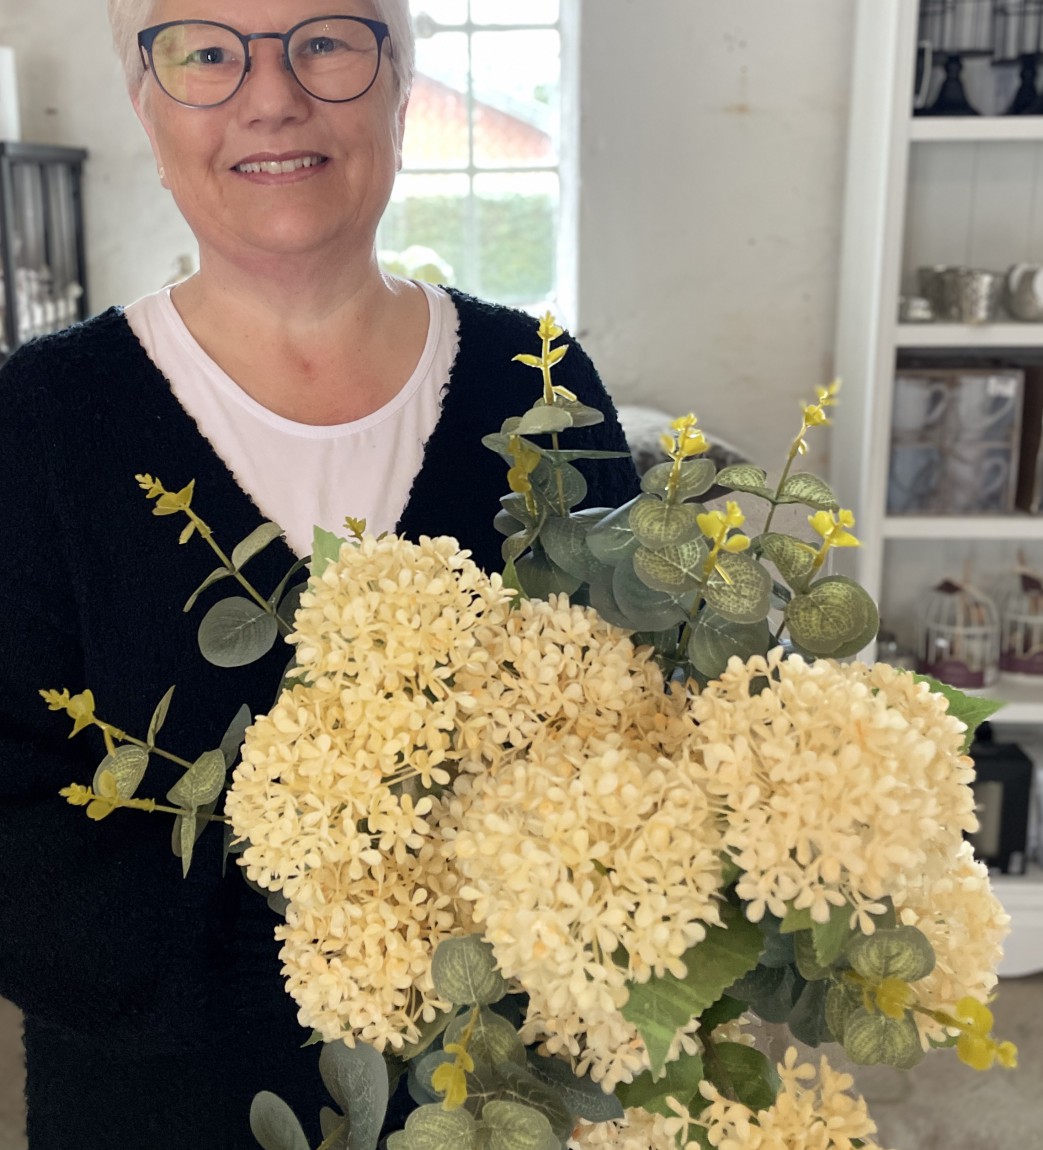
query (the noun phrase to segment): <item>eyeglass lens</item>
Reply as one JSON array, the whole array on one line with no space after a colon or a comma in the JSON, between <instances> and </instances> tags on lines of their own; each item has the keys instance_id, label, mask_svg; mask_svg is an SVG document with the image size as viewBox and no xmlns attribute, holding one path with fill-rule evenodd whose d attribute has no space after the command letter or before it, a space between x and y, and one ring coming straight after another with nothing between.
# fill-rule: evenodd
<instances>
[{"instance_id":1,"label":"eyeglass lens","mask_svg":"<svg viewBox=\"0 0 1043 1150\"><path fill-rule=\"evenodd\" d=\"M245 45L232 30L208 23L186 22L164 28L153 40L151 57L154 72L160 85L175 100L193 106L216 105L233 96L246 71ZM304 89L316 98L329 101L346 101L362 95L372 84L379 68L380 50L376 34L368 25L351 19L334 17L312 21L296 29L289 42L287 56L292 73Z\"/></svg>"}]
</instances>

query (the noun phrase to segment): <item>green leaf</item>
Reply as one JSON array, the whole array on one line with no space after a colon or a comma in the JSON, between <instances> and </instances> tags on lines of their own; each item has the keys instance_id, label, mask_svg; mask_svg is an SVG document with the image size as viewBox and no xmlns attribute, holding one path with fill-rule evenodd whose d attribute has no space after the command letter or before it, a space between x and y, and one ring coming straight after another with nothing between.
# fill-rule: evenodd
<instances>
[{"instance_id":1,"label":"green leaf","mask_svg":"<svg viewBox=\"0 0 1043 1150\"><path fill-rule=\"evenodd\" d=\"M893 1019L877 1011L871 1012L862 1007L852 1013L845 1023L842 1046L850 1059L860 1065L882 1064L905 1070L912 1069L924 1056L915 1022L907 1015L900 1019Z\"/></svg>"},{"instance_id":2,"label":"green leaf","mask_svg":"<svg viewBox=\"0 0 1043 1150\"><path fill-rule=\"evenodd\" d=\"M300 607L301 597L307 587L307 583L301 582L291 587L277 604L276 613L281 620L290 626L294 624L297 611Z\"/></svg>"},{"instance_id":3,"label":"green leaf","mask_svg":"<svg viewBox=\"0 0 1043 1150\"><path fill-rule=\"evenodd\" d=\"M156 707L151 718L146 738L146 742L150 751L155 745L155 739L166 719L175 687L171 686L164 695Z\"/></svg>"},{"instance_id":4,"label":"green leaf","mask_svg":"<svg viewBox=\"0 0 1043 1150\"><path fill-rule=\"evenodd\" d=\"M420 1107L409 1114L403 1132L391 1135L388 1141L388 1150L433 1150L476 1150L478 1143L478 1126L473 1116L465 1109L446 1110L439 1104L429 1104ZM391 1138L397 1140L393 1146Z\"/></svg>"},{"instance_id":5,"label":"green leaf","mask_svg":"<svg viewBox=\"0 0 1043 1150\"><path fill-rule=\"evenodd\" d=\"M864 1008L863 995L856 985L844 979L828 988L826 997L824 1015L825 1022L835 1041L844 1045L847 1021L857 1012Z\"/></svg>"},{"instance_id":6,"label":"green leaf","mask_svg":"<svg viewBox=\"0 0 1043 1150\"><path fill-rule=\"evenodd\" d=\"M662 1067L676 1031L718 1000L726 989L756 966L762 947L761 933L757 926L749 922L738 908L724 902L721 906L722 926L710 926L703 941L687 951L683 958L688 973L683 980L669 974L644 983L628 985L629 997L621 1010L622 1016L637 1027L648 1050L653 1073L657 1073Z\"/></svg>"},{"instance_id":7,"label":"green leaf","mask_svg":"<svg viewBox=\"0 0 1043 1150\"><path fill-rule=\"evenodd\" d=\"M506 563L502 575L502 581L504 586L509 589L514 590L517 594L516 599L524 599L529 597L524 590L520 581L516 569L514 559L509 559Z\"/></svg>"},{"instance_id":8,"label":"green leaf","mask_svg":"<svg viewBox=\"0 0 1043 1150\"><path fill-rule=\"evenodd\" d=\"M781 928L781 920L766 911L760 922L765 948L760 958L760 965L771 967L785 967L796 961L792 933L784 933Z\"/></svg>"},{"instance_id":9,"label":"green leaf","mask_svg":"<svg viewBox=\"0 0 1043 1150\"><path fill-rule=\"evenodd\" d=\"M547 599L552 594L564 593L569 596L578 589L582 581L556 565L546 553L541 550L522 555L514 560L514 571L528 598Z\"/></svg>"},{"instance_id":10,"label":"green leaf","mask_svg":"<svg viewBox=\"0 0 1043 1150\"><path fill-rule=\"evenodd\" d=\"M584 500L588 491L588 484L582 473L570 464L552 466L544 459L540 463L531 476L533 491L538 504L543 504L554 514L566 516L572 508Z\"/></svg>"},{"instance_id":11,"label":"green leaf","mask_svg":"<svg viewBox=\"0 0 1043 1150\"><path fill-rule=\"evenodd\" d=\"M790 905L779 926L780 932L784 934L792 934L804 930L810 930L814 921L809 907L798 909Z\"/></svg>"},{"instance_id":12,"label":"green leaf","mask_svg":"<svg viewBox=\"0 0 1043 1150\"><path fill-rule=\"evenodd\" d=\"M852 907L846 903L844 905L831 907L829 920L825 923L813 923L811 929L815 955L819 963L831 967L843 953L857 931L851 925Z\"/></svg>"},{"instance_id":13,"label":"green leaf","mask_svg":"<svg viewBox=\"0 0 1043 1150\"><path fill-rule=\"evenodd\" d=\"M250 708L244 703L238 711L222 737L219 750L224 759L226 769L232 766L238 757L245 738L246 729L252 723L252 714Z\"/></svg>"},{"instance_id":14,"label":"green leaf","mask_svg":"<svg viewBox=\"0 0 1043 1150\"><path fill-rule=\"evenodd\" d=\"M790 587L802 592L806 592L809 580L814 572L814 563L817 553L814 547L792 536L776 533L769 533L759 537L758 541L766 558L776 567L780 575Z\"/></svg>"},{"instance_id":15,"label":"green leaf","mask_svg":"<svg viewBox=\"0 0 1043 1150\"><path fill-rule=\"evenodd\" d=\"M612 625L626 630L630 629L628 618L617 603L614 596L613 585L613 572L610 568L605 575L600 575L591 581L588 588L589 603L603 620Z\"/></svg>"},{"instance_id":16,"label":"green leaf","mask_svg":"<svg viewBox=\"0 0 1043 1150\"><path fill-rule=\"evenodd\" d=\"M689 637L687 655L694 668L709 679L717 678L724 672L731 657L736 656L745 661L754 654L764 654L770 645L771 634L767 619L752 623L740 623L727 619L709 607L704 607L697 617Z\"/></svg>"},{"instance_id":17,"label":"green leaf","mask_svg":"<svg viewBox=\"0 0 1043 1150\"><path fill-rule=\"evenodd\" d=\"M254 1096L250 1109L249 1118L251 1132L259 1144L266 1150L310 1150L309 1144L299 1121L288 1104L272 1092L262 1091Z\"/></svg>"},{"instance_id":18,"label":"green leaf","mask_svg":"<svg viewBox=\"0 0 1043 1150\"><path fill-rule=\"evenodd\" d=\"M349 1125L348 1121L344 1115L327 1106L322 1106L319 1112L320 1128L324 1141L329 1141L329 1145L322 1150L347 1150L347 1141Z\"/></svg>"},{"instance_id":19,"label":"green leaf","mask_svg":"<svg viewBox=\"0 0 1043 1150\"><path fill-rule=\"evenodd\" d=\"M179 840L177 853L182 861L183 878L187 878L193 856L194 846L199 834L199 822L194 809L189 812L178 816L176 820L178 827Z\"/></svg>"},{"instance_id":20,"label":"green leaf","mask_svg":"<svg viewBox=\"0 0 1043 1150\"><path fill-rule=\"evenodd\" d=\"M931 690L943 695L948 701L948 712L968 727L963 748L965 753L970 747L978 727L1007 704L1003 701L967 695L957 688L928 676L915 674L916 681L928 682Z\"/></svg>"},{"instance_id":21,"label":"green leaf","mask_svg":"<svg viewBox=\"0 0 1043 1150\"><path fill-rule=\"evenodd\" d=\"M720 1026L739 1018L747 1010L747 1003L725 994L720 999L705 1010L701 1016L700 1033L711 1034L713 1030Z\"/></svg>"},{"instance_id":22,"label":"green leaf","mask_svg":"<svg viewBox=\"0 0 1043 1150\"><path fill-rule=\"evenodd\" d=\"M540 532L538 527L527 527L507 537L501 545L501 557L505 563L518 560L530 547Z\"/></svg>"},{"instance_id":23,"label":"green leaf","mask_svg":"<svg viewBox=\"0 0 1043 1150\"><path fill-rule=\"evenodd\" d=\"M716 468L713 462L707 458L684 460L681 465L676 492L676 499L682 502L702 495L713 485L716 474ZM666 498L668 488L668 483L674 467L672 460L652 466L642 477L641 484L642 491Z\"/></svg>"},{"instance_id":24,"label":"green leaf","mask_svg":"<svg viewBox=\"0 0 1043 1150\"><path fill-rule=\"evenodd\" d=\"M642 546L653 550L668 546L680 545L700 537L701 533L698 523L699 511L695 505L685 503L669 504L654 496L639 498L630 509L628 524Z\"/></svg>"},{"instance_id":25,"label":"green leaf","mask_svg":"<svg viewBox=\"0 0 1043 1150\"><path fill-rule=\"evenodd\" d=\"M874 638L879 626L879 617L875 602L860 585L843 576L828 576L812 585L807 593L796 594L785 609L784 618L791 637L800 650L816 657L844 658L856 654Z\"/></svg>"},{"instance_id":26,"label":"green leaf","mask_svg":"<svg viewBox=\"0 0 1043 1150\"><path fill-rule=\"evenodd\" d=\"M876 930L873 935L856 935L847 948L847 959L858 974L876 984L890 978L913 982L927 977L934 968L936 960L933 948L922 932L911 926L899 926L889 930Z\"/></svg>"},{"instance_id":27,"label":"green leaf","mask_svg":"<svg viewBox=\"0 0 1043 1150\"><path fill-rule=\"evenodd\" d=\"M485 1150L560 1150L560 1143L545 1115L530 1107L514 1102L494 1100L486 1103L482 1111L483 1143Z\"/></svg>"},{"instance_id":28,"label":"green leaf","mask_svg":"<svg viewBox=\"0 0 1043 1150\"><path fill-rule=\"evenodd\" d=\"M454 1011L436 1013L435 1017L429 1022L422 1021L418 1024L419 1036L415 1043L406 1044L397 1053L398 1057L404 1061L410 1061L417 1058L429 1048L434 1041L438 1039L455 1017Z\"/></svg>"},{"instance_id":29,"label":"green leaf","mask_svg":"<svg viewBox=\"0 0 1043 1150\"><path fill-rule=\"evenodd\" d=\"M515 1103L531 1108L544 1116L549 1123L553 1133L560 1143L567 1141L575 1124L574 1117L567 1108L557 1089L548 1085L530 1072L528 1068L513 1062L503 1062L493 1066L494 1077L497 1082L495 1100ZM484 1105L482 1115L484 1119Z\"/></svg>"},{"instance_id":30,"label":"green leaf","mask_svg":"<svg viewBox=\"0 0 1043 1150\"><path fill-rule=\"evenodd\" d=\"M545 448L542 453L549 463L555 464L585 460L602 460L620 458L632 458L632 453L628 451L622 451L571 449L565 450L561 449Z\"/></svg>"},{"instance_id":31,"label":"green leaf","mask_svg":"<svg viewBox=\"0 0 1043 1150\"><path fill-rule=\"evenodd\" d=\"M686 1107L699 1093L699 1087L704 1076L703 1061L699 1055L682 1054L679 1058L667 1064L662 1075L654 1078L651 1071L646 1071L634 1078L633 1082L620 1084L616 1089L616 1094L625 1109L639 1107L649 1112L671 1117L673 1113L666 1101L667 1097L672 1097ZM700 1034L704 1033L704 1028L700 1028Z\"/></svg>"},{"instance_id":32,"label":"green leaf","mask_svg":"<svg viewBox=\"0 0 1043 1150\"><path fill-rule=\"evenodd\" d=\"M751 464L745 463L739 463L727 467L718 472L716 479L717 483L734 491L743 491L773 500L773 492L766 486L767 476L765 471Z\"/></svg>"},{"instance_id":33,"label":"green leaf","mask_svg":"<svg viewBox=\"0 0 1043 1150\"><path fill-rule=\"evenodd\" d=\"M148 753L144 749L132 744L123 744L115 748L114 754L106 755L97 768L93 778L92 787L95 793L100 793L102 772L110 772L114 780L116 792L120 798L127 799L132 798L146 771L149 759Z\"/></svg>"},{"instance_id":34,"label":"green leaf","mask_svg":"<svg viewBox=\"0 0 1043 1150\"><path fill-rule=\"evenodd\" d=\"M810 981L819 980L827 978L830 972L830 965L820 963L816 955L811 930L800 931L793 935L796 966L801 976L805 979Z\"/></svg>"},{"instance_id":35,"label":"green leaf","mask_svg":"<svg viewBox=\"0 0 1043 1150\"><path fill-rule=\"evenodd\" d=\"M604 422L604 414L595 408L590 407L577 400L566 400L560 396L556 396L553 405L556 409L565 411L572 417L572 427L579 428L597 425ZM538 407L544 404L541 396L534 406Z\"/></svg>"},{"instance_id":36,"label":"green leaf","mask_svg":"<svg viewBox=\"0 0 1043 1150\"><path fill-rule=\"evenodd\" d=\"M829 980L821 979L806 982L787 1020L790 1031L797 1040L812 1048L834 1039L826 1021L826 1002L830 986Z\"/></svg>"},{"instance_id":37,"label":"green leaf","mask_svg":"<svg viewBox=\"0 0 1043 1150\"><path fill-rule=\"evenodd\" d=\"M818 476L810 473L794 473L787 478L783 484L778 499L778 503L802 503L816 510L835 510L838 506L834 495L828 484Z\"/></svg>"},{"instance_id":38,"label":"green leaf","mask_svg":"<svg viewBox=\"0 0 1043 1150\"><path fill-rule=\"evenodd\" d=\"M346 540L316 525L313 532L312 554L310 558L310 575L316 578L320 577L329 563L337 560L342 546Z\"/></svg>"},{"instance_id":39,"label":"green leaf","mask_svg":"<svg viewBox=\"0 0 1043 1150\"><path fill-rule=\"evenodd\" d=\"M490 1063L495 1066L502 1062L513 1062L524 1067L527 1059L526 1049L515 1027L506 1019L486 1007L482 1007L478 1013L467 1049L473 1059ZM456 1017L446 1029L443 1045L457 1043L471 1022L471 1011L465 1011Z\"/></svg>"},{"instance_id":40,"label":"green leaf","mask_svg":"<svg viewBox=\"0 0 1043 1150\"><path fill-rule=\"evenodd\" d=\"M538 508L535 516L530 510L524 494L512 492L500 498L501 511L497 513L497 520L501 515L505 515L516 521L516 526L507 528L501 527L501 533L510 534L517 530L518 526L540 527L546 517L547 513L545 508Z\"/></svg>"},{"instance_id":41,"label":"green leaf","mask_svg":"<svg viewBox=\"0 0 1043 1150\"><path fill-rule=\"evenodd\" d=\"M168 801L174 805L186 808L197 808L205 805L215 799L221 792L224 786L226 777L226 765L225 758L221 750L212 750L203 753L173 786L167 794Z\"/></svg>"},{"instance_id":42,"label":"green leaf","mask_svg":"<svg viewBox=\"0 0 1043 1150\"><path fill-rule=\"evenodd\" d=\"M600 574L612 570L594 556L585 539L595 523L607 513L599 510L599 519L592 519L581 512L565 516L548 516L540 533L540 541L550 559L559 567L584 582L589 582Z\"/></svg>"},{"instance_id":43,"label":"green leaf","mask_svg":"<svg viewBox=\"0 0 1043 1150\"><path fill-rule=\"evenodd\" d=\"M629 511L639 497L609 512L587 535L587 543L595 558L610 566L614 566L624 558L633 555L639 544L629 525Z\"/></svg>"},{"instance_id":44,"label":"green leaf","mask_svg":"<svg viewBox=\"0 0 1043 1150\"><path fill-rule=\"evenodd\" d=\"M728 994L747 1002L751 1010L767 1023L786 1023L805 984L803 979L792 966L780 967L769 967L761 965L728 988Z\"/></svg>"},{"instance_id":45,"label":"green leaf","mask_svg":"<svg viewBox=\"0 0 1043 1150\"><path fill-rule=\"evenodd\" d=\"M289 569L269 597L268 601L269 605L274 607L279 604L287 587L294 575L307 568L309 564L307 557L296 561ZM306 586L306 580L302 580L300 584L303 590Z\"/></svg>"},{"instance_id":46,"label":"green leaf","mask_svg":"<svg viewBox=\"0 0 1043 1150\"><path fill-rule=\"evenodd\" d=\"M260 659L272 648L278 635L278 624L274 617L252 601L242 597L232 597L214 604L204 617L198 630L198 645L205 659L216 666L228 668L244 666Z\"/></svg>"},{"instance_id":47,"label":"green leaf","mask_svg":"<svg viewBox=\"0 0 1043 1150\"><path fill-rule=\"evenodd\" d=\"M353 1049L340 1041L324 1044L319 1060L319 1070L327 1090L350 1120L348 1143L349 1150L375 1150L386 1113L389 1095L387 1067L381 1054L372 1047L360 1040Z\"/></svg>"},{"instance_id":48,"label":"green leaf","mask_svg":"<svg viewBox=\"0 0 1043 1150\"><path fill-rule=\"evenodd\" d=\"M632 554L634 570L645 585L654 590L678 596L692 593L703 582L709 549L705 539L701 536L679 545L667 546L653 550L639 546Z\"/></svg>"},{"instance_id":49,"label":"green leaf","mask_svg":"<svg viewBox=\"0 0 1043 1150\"><path fill-rule=\"evenodd\" d=\"M261 524L235 546L231 555L232 564L238 572L252 558L265 549L270 543L284 535L283 529L274 522L267 521Z\"/></svg>"},{"instance_id":50,"label":"green leaf","mask_svg":"<svg viewBox=\"0 0 1043 1150\"><path fill-rule=\"evenodd\" d=\"M615 602L628 621L628 628L637 631L660 631L679 626L686 617L686 613L673 596L649 588L636 573L633 561L627 558L617 566L612 576L612 589Z\"/></svg>"},{"instance_id":51,"label":"green leaf","mask_svg":"<svg viewBox=\"0 0 1043 1150\"><path fill-rule=\"evenodd\" d=\"M431 971L435 992L439 997L456 1005L491 1005L506 995L506 983L498 970L491 946L480 935L468 935L463 937L444 939L438 944L433 957Z\"/></svg>"},{"instance_id":52,"label":"green leaf","mask_svg":"<svg viewBox=\"0 0 1043 1150\"><path fill-rule=\"evenodd\" d=\"M530 1073L537 1079L557 1092L563 1104L570 1113L591 1122L601 1122L623 1118L623 1108L616 1094L607 1093L590 1078L577 1076L563 1059L545 1056L530 1051L528 1065Z\"/></svg>"},{"instance_id":53,"label":"green leaf","mask_svg":"<svg viewBox=\"0 0 1043 1150\"><path fill-rule=\"evenodd\" d=\"M571 415L563 409L555 406L533 407L522 416L518 425L515 429L515 433L521 435L545 434L561 432L573 426L573 421Z\"/></svg>"},{"instance_id":54,"label":"green leaf","mask_svg":"<svg viewBox=\"0 0 1043 1150\"><path fill-rule=\"evenodd\" d=\"M780 1081L774 1066L764 1053L752 1047L735 1043L719 1043L714 1046L715 1057L705 1061L707 1079L724 1092L732 1092L738 1100L754 1111L770 1108L774 1102L780 1086Z\"/></svg>"},{"instance_id":55,"label":"green leaf","mask_svg":"<svg viewBox=\"0 0 1043 1150\"><path fill-rule=\"evenodd\" d=\"M759 562L742 553L736 554L721 552L718 556L716 565L718 569L711 576L704 593L707 604L721 616L738 623L755 624L766 618L770 609L772 582L769 572Z\"/></svg>"},{"instance_id":56,"label":"green leaf","mask_svg":"<svg viewBox=\"0 0 1043 1150\"><path fill-rule=\"evenodd\" d=\"M183 613L188 613L195 604L200 594L210 586L219 581L232 575L231 571L224 567L214 569L196 589L185 603L183 609Z\"/></svg>"}]
</instances>

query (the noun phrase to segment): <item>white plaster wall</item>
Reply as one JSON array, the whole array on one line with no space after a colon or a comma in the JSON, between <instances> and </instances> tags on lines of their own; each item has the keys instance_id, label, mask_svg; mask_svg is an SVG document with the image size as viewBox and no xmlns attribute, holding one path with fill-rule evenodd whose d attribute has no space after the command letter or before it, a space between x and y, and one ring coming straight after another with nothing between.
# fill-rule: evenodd
<instances>
[{"instance_id":1,"label":"white plaster wall","mask_svg":"<svg viewBox=\"0 0 1043 1150\"><path fill-rule=\"evenodd\" d=\"M580 0L581 172L576 309L579 331L618 401L654 401L674 413L695 408L704 426L730 438L769 465L793 427L799 399L830 378L854 0ZM130 107L109 41L104 0L0 0L0 42L16 47L24 139L86 147L90 153L85 192L91 302L95 310L134 298L166 281L195 243L157 179L151 153ZM68 44L77 45L76 64L69 64Z\"/></svg>"}]
</instances>

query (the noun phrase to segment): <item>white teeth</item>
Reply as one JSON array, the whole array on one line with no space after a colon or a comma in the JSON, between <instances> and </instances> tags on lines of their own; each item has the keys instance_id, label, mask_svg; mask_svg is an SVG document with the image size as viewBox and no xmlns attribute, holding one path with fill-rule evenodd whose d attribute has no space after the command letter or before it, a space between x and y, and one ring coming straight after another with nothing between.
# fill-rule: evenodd
<instances>
[{"instance_id":1,"label":"white teeth","mask_svg":"<svg viewBox=\"0 0 1043 1150\"><path fill-rule=\"evenodd\" d=\"M268 161L237 164L235 170L245 173L286 174L300 169L318 165L323 162L323 158L316 155L281 161Z\"/></svg>"}]
</instances>

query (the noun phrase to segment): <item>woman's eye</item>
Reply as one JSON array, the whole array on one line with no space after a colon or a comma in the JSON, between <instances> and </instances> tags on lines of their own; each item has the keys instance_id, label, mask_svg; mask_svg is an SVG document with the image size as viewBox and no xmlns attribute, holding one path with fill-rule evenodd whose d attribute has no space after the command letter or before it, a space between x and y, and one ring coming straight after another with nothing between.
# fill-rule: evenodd
<instances>
[{"instance_id":1,"label":"woman's eye","mask_svg":"<svg viewBox=\"0 0 1043 1150\"><path fill-rule=\"evenodd\" d=\"M226 62L226 56L225 49L218 47L210 47L196 50L190 53L187 58L186 62L190 64L197 64L212 65L221 64Z\"/></svg>"},{"instance_id":2,"label":"woman's eye","mask_svg":"<svg viewBox=\"0 0 1043 1150\"><path fill-rule=\"evenodd\" d=\"M308 40L304 46L305 54L316 56L333 54L347 49L345 42L328 37L314 37Z\"/></svg>"}]
</instances>

